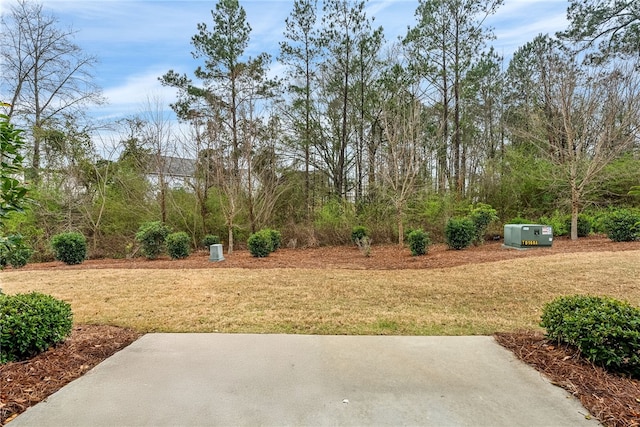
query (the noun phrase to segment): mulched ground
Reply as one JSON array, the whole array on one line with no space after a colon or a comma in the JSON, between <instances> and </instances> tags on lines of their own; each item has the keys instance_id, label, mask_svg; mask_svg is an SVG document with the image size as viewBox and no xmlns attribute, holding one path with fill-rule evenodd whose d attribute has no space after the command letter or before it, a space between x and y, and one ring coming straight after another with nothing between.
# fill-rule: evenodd
<instances>
[{"instance_id":1,"label":"mulched ground","mask_svg":"<svg viewBox=\"0 0 640 427\"><path fill-rule=\"evenodd\" d=\"M23 362L16 362L0 365L0 425L4 425L29 407L43 400L73 380L81 376L102 361L133 342L141 335L131 330L110 326L88 325L76 325L73 330L71 336L62 344Z\"/></svg>"},{"instance_id":2,"label":"mulched ground","mask_svg":"<svg viewBox=\"0 0 640 427\"><path fill-rule=\"evenodd\" d=\"M581 358L577 349L545 340L542 334L530 332L508 333L495 335L497 341L502 345L513 352L519 359L532 366L542 373L554 384L563 388L580 400L583 406L589 411L591 415L607 426L623 427L640 426L640 381L609 373Z\"/></svg>"},{"instance_id":3,"label":"mulched ground","mask_svg":"<svg viewBox=\"0 0 640 427\"><path fill-rule=\"evenodd\" d=\"M408 248L402 248L397 245L372 245L370 257L366 257L354 246L299 248L295 249L283 248L264 258L253 258L246 249L235 251L230 255L224 254L225 260L221 262L210 262L208 252L198 251L186 259L172 260L165 256L152 261L141 257L130 259L96 259L88 260L78 265L68 266L59 261L34 264L29 264L20 270L77 269L96 269L111 268L134 269L168 269L233 268L264 269L269 268L372 269L383 270L445 268L463 265L538 256L545 256L573 252L594 252L640 250L640 241L632 242L614 242L603 236L591 236L574 241L564 237L555 239L551 247L543 247L521 250L503 248L501 241L488 242L481 246L473 246L464 250L449 250L443 243L430 246L427 256L412 257ZM5 273L11 273L9 268Z\"/></svg>"},{"instance_id":4,"label":"mulched ground","mask_svg":"<svg viewBox=\"0 0 640 427\"><path fill-rule=\"evenodd\" d=\"M572 252L615 251L640 250L640 242L614 243L602 236L595 236L573 242L564 238L556 239L551 248L539 248L523 251L502 248L501 242L494 242L462 251L447 250L444 245L433 245L427 257L412 257L407 249L401 249L394 245L372 246L371 257L366 257L355 247L324 247L301 249L282 249L263 259L252 258L247 251L237 251L230 255L225 255L225 262L209 263L207 253L199 252L185 260L173 261L166 258L150 261L141 258L121 260L89 260L78 266L67 266L59 262L31 264L24 268L34 270L67 269L126 268L319 268L364 269L418 269L443 268L468 264ZM77 325L67 341L27 361L0 365L0 425L4 425L27 408L43 400L66 384L82 375L100 362L136 340L140 335L134 331L110 326ZM517 357L539 370L555 384L564 388L579 398L592 416L608 426L640 426L640 382L608 373L582 360L574 349L549 343L539 333L522 332L495 335L498 342L513 352ZM0 274L12 274L9 269Z\"/></svg>"}]
</instances>

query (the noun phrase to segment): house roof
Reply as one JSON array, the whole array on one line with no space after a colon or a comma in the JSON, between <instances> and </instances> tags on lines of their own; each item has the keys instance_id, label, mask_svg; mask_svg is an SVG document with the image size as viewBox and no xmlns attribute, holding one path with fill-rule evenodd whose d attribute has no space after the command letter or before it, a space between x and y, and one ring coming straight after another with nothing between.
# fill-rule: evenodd
<instances>
[{"instance_id":1,"label":"house roof","mask_svg":"<svg viewBox=\"0 0 640 427\"><path fill-rule=\"evenodd\" d=\"M196 161L197 160L170 156L160 156L159 161L156 168L150 172L153 175L160 175L160 172L165 175L175 177L180 177L187 178L195 176L196 166Z\"/></svg>"}]
</instances>

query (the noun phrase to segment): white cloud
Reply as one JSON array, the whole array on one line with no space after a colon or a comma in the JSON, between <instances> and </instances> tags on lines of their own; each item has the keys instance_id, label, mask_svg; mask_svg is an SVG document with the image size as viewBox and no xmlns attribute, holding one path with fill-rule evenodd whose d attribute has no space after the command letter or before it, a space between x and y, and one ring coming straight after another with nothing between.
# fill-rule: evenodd
<instances>
[{"instance_id":1,"label":"white cloud","mask_svg":"<svg viewBox=\"0 0 640 427\"><path fill-rule=\"evenodd\" d=\"M108 101L108 105L101 107L99 113L101 119L114 118L119 118L140 113L143 106L150 96L156 97L166 100L168 104L175 99L176 95L175 89L162 86L158 80L158 77L165 73L167 69L150 69L143 73L130 75L125 80L121 85L113 86L104 90L104 95Z\"/></svg>"}]
</instances>

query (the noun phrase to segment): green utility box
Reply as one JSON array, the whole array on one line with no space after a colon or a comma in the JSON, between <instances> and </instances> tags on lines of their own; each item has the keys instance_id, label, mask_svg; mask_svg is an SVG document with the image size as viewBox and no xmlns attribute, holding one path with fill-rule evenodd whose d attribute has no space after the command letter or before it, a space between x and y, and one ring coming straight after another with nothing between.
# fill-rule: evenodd
<instances>
[{"instance_id":1,"label":"green utility box","mask_svg":"<svg viewBox=\"0 0 640 427\"><path fill-rule=\"evenodd\" d=\"M508 224L504 226L504 245L508 247L518 248L541 247L548 247L552 246L553 236L552 227L547 225L531 224Z\"/></svg>"}]
</instances>

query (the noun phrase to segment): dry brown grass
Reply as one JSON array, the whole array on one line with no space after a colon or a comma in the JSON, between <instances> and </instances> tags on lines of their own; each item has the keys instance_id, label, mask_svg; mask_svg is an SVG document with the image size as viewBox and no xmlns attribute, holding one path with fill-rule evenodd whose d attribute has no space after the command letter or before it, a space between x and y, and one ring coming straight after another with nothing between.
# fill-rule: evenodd
<instances>
[{"instance_id":1,"label":"dry brown grass","mask_svg":"<svg viewBox=\"0 0 640 427\"><path fill-rule=\"evenodd\" d=\"M390 271L330 269L258 269L142 270L128 269L28 271L0 272L0 287L8 294L36 291L50 294L71 303L76 322L130 327L142 332L214 332L341 334L449 335L486 334L537 328L542 306L556 296L581 293L607 295L640 305L640 251L573 253L461 266L452 268Z\"/></svg>"}]
</instances>

